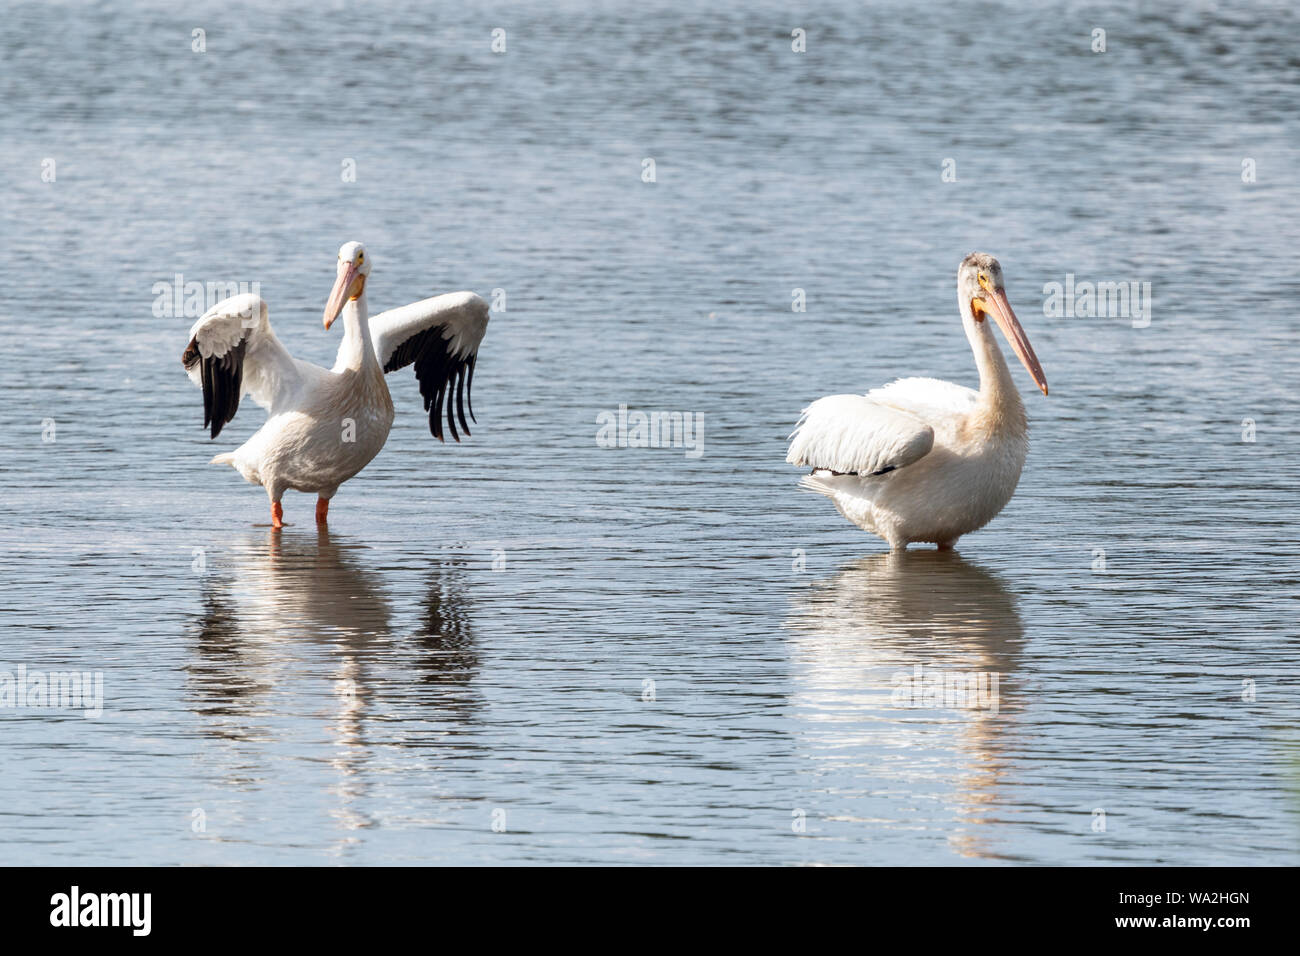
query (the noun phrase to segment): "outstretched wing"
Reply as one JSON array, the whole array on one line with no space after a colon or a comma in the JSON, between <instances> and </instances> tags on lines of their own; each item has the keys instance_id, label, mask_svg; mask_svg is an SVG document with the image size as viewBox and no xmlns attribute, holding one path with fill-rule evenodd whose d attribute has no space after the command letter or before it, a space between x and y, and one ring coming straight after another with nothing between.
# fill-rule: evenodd
<instances>
[{"instance_id":1,"label":"outstretched wing","mask_svg":"<svg viewBox=\"0 0 1300 956\"><path fill-rule=\"evenodd\" d=\"M256 294L242 294L221 301L196 321L190 332L190 340L181 358L190 378L202 388L204 400L204 427L210 427L211 438L215 439L226 423L233 419L243 395L250 394L258 404L270 410L278 395L297 381L299 373L294 361L270 328L267 304Z\"/></svg>"},{"instance_id":2,"label":"outstretched wing","mask_svg":"<svg viewBox=\"0 0 1300 956\"><path fill-rule=\"evenodd\" d=\"M933 447L934 433L930 426L913 414L860 395L845 394L821 398L805 409L793 435L786 461L792 464L840 474L855 474L863 477L880 475L911 464L928 454Z\"/></svg>"},{"instance_id":3,"label":"outstretched wing","mask_svg":"<svg viewBox=\"0 0 1300 956\"><path fill-rule=\"evenodd\" d=\"M379 314L369 321L376 354L386 374L413 363L433 436L444 441L442 423L444 402L446 406L446 420L454 440L459 441L455 417L468 437L470 433L465 414L465 404L468 399L470 419L474 420L471 394L473 373L479 346L484 336L489 318L488 304L472 292L454 292L430 298ZM449 394L454 384L455 415Z\"/></svg>"}]
</instances>

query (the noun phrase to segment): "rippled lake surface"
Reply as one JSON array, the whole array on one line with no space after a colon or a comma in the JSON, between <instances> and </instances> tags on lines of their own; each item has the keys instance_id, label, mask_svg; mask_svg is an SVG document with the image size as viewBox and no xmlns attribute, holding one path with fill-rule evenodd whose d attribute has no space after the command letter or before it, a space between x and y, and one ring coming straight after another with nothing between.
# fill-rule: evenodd
<instances>
[{"instance_id":1,"label":"rippled lake surface","mask_svg":"<svg viewBox=\"0 0 1300 956\"><path fill-rule=\"evenodd\" d=\"M1050 3L856 4L539 3L415 12L385 3L283 6L219 2L181 16L166 4L11 4L0 37L0 218L6 261L0 309L0 671L102 673L103 711L0 706L0 860L6 863L1294 864L1300 854L1300 543L1297 538L1300 335L1300 15L1291 5ZM399 417L384 453L334 499L329 534L317 534L308 495L286 496L287 529L269 531L265 493L206 460L241 443L265 418L250 400L214 444L179 359L192 318L166 309L168 282L258 282L279 336L297 356L330 365L339 339L319 326L339 244L368 244L373 310L456 289L503 290L476 367L473 438L441 446L429 436L413 374L391 377ZM998 519L947 554L922 549L897 557L797 486L784 440L809 400L914 374L977 382L954 302L955 266L973 248L994 253L1053 389L1046 399L1014 368L1032 420L1032 450L1016 496ZM700 415L699 449L600 447L597 417L620 406ZM1044 286L1068 280L1151 283L1150 319L1046 315ZM900 700L917 676L975 678L983 697Z\"/></svg>"}]
</instances>

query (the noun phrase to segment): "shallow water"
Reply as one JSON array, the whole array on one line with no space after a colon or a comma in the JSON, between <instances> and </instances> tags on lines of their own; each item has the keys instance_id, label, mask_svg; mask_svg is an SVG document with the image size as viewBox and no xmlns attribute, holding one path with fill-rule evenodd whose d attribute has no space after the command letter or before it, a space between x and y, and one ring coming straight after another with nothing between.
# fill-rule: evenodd
<instances>
[{"instance_id":1,"label":"shallow water","mask_svg":"<svg viewBox=\"0 0 1300 956\"><path fill-rule=\"evenodd\" d=\"M16 5L0 35L0 167L6 247L0 399L0 670L103 672L104 712L0 707L0 859L9 863L1295 863L1300 842L1300 547L1296 540L1300 205L1296 10L1283 5L1206 5L1134 15L1102 4L948 5L942 17L901 5L824 4L795 14L776 4L521 4L421 16L378 2L349 30L319 3L277 11L224 2L183 20L163 6ZM286 497L287 530L270 532L264 493L206 459L243 441L264 419L250 400L214 444L179 359L192 318L154 314L156 282L258 281L279 335L296 355L329 365L339 338L318 324L339 244L364 240L376 265L367 291L376 310L451 289L505 290L477 363L473 438L444 446L429 437L413 375L393 377L398 420L385 452L334 499L329 535L317 535L307 495ZM994 252L1053 389L1044 399L1016 368L1032 421L1032 450L1015 499L952 554L894 556L797 485L783 442L807 401L916 373L975 384L953 297L955 266L973 247ZM621 406L701 415L701 451L599 447L596 417ZM1151 320L1044 316L1044 284L1079 280L1151 282ZM917 669L997 681L994 706L898 706ZM807 53L790 51L792 28L807 29ZM1107 29L1107 53L1088 49L1093 28ZM491 53L493 28L506 29L507 53Z\"/></svg>"}]
</instances>

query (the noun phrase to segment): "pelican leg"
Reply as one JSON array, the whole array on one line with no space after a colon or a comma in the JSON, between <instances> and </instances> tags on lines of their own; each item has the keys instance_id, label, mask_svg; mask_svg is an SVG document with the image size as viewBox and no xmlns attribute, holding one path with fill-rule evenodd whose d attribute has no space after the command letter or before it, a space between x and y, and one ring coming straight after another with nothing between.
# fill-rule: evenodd
<instances>
[{"instance_id":1,"label":"pelican leg","mask_svg":"<svg viewBox=\"0 0 1300 956\"><path fill-rule=\"evenodd\" d=\"M280 501L274 501L271 506L272 528L283 528L283 509Z\"/></svg>"},{"instance_id":2,"label":"pelican leg","mask_svg":"<svg viewBox=\"0 0 1300 956\"><path fill-rule=\"evenodd\" d=\"M329 499L319 496L316 505L316 522L320 525L325 525L327 522L327 516L329 505Z\"/></svg>"}]
</instances>

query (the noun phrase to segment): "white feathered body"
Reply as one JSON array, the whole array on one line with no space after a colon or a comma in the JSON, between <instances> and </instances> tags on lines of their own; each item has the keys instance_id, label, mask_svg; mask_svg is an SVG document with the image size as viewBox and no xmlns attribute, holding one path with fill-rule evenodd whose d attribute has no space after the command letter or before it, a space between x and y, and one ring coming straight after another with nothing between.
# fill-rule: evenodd
<instances>
[{"instance_id":1,"label":"white feathered body","mask_svg":"<svg viewBox=\"0 0 1300 956\"><path fill-rule=\"evenodd\" d=\"M962 535L984 526L1003 509L1015 491L1027 453L1027 422L1022 403L1012 387L995 401L969 388L930 378L907 378L862 395L832 395L809 405L793 437L787 460L793 464L814 466L814 472L801 481L803 487L830 497L841 514L856 526L885 538L896 549L913 542L949 545Z\"/></svg>"},{"instance_id":2,"label":"white feathered body","mask_svg":"<svg viewBox=\"0 0 1300 956\"><path fill-rule=\"evenodd\" d=\"M384 447L396 414L387 384L377 364L368 364L359 370L325 371L308 365L313 374L305 375L301 395L288 398L283 411L273 411L265 424L234 452L214 457L213 463L230 463L248 481L263 485L275 501L287 488L331 498L341 483L357 475Z\"/></svg>"}]
</instances>

